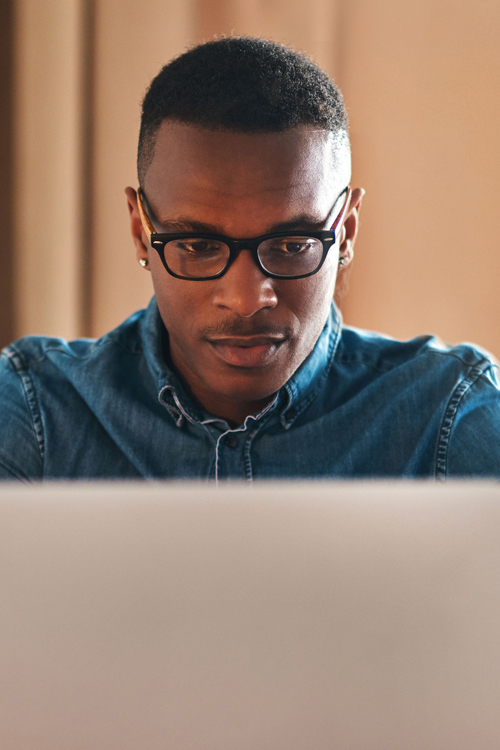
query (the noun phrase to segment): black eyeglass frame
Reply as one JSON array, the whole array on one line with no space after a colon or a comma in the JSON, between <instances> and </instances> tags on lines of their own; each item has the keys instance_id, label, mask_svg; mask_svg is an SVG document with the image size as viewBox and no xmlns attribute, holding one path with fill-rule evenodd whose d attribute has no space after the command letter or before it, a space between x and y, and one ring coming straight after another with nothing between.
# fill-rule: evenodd
<instances>
[{"instance_id":1,"label":"black eyeglass frame","mask_svg":"<svg viewBox=\"0 0 500 750\"><path fill-rule=\"evenodd\" d=\"M187 232L177 233L157 233L147 212L146 206L155 222L159 223L151 209L144 193L139 186L137 193L137 201L142 224L150 245L156 250L165 269L172 276L179 279L193 281L205 281L217 279L224 275L235 260L241 250L246 249L251 251L254 261L261 272L266 276L272 278L290 280L305 278L314 275L321 269L332 246L336 244L337 234L344 222L350 202L352 191L348 185L340 194L332 208L332 213L342 194L347 193L346 198L338 215L330 229L317 232L298 230L276 232L252 238L238 240L222 235L206 233ZM323 248L321 260L315 270L307 273L293 276L278 274L269 271L263 266L258 254L258 247L263 241L281 237L307 237L321 241ZM225 265L221 271L211 276L195 277L179 275L170 269L165 258L165 246L168 242L181 239L204 239L202 238L224 242L229 247L229 255Z\"/></svg>"}]
</instances>

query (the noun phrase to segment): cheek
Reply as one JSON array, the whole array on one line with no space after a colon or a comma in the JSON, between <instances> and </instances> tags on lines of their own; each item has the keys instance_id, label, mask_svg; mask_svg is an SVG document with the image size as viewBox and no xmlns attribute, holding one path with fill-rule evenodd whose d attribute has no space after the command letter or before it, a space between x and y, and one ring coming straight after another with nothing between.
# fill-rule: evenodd
<instances>
[{"instance_id":1,"label":"cheek","mask_svg":"<svg viewBox=\"0 0 500 750\"><path fill-rule=\"evenodd\" d=\"M336 266L328 257L326 262L319 273L301 281L302 288L294 295L298 305L297 310L298 315L306 325L319 335L327 318L333 298L336 279Z\"/></svg>"},{"instance_id":2,"label":"cheek","mask_svg":"<svg viewBox=\"0 0 500 750\"><path fill-rule=\"evenodd\" d=\"M183 337L189 337L191 328L195 328L198 316L197 311L203 310L203 285L198 282L191 282L174 278L169 275L162 266L159 270L152 268L152 281L158 307L163 321L171 336L179 334Z\"/></svg>"}]
</instances>

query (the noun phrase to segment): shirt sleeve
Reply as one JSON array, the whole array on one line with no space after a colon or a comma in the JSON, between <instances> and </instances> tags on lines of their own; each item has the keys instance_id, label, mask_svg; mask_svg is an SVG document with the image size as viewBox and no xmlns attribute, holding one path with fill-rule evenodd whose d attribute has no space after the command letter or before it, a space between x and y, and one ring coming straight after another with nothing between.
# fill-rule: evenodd
<instances>
[{"instance_id":1,"label":"shirt sleeve","mask_svg":"<svg viewBox=\"0 0 500 750\"><path fill-rule=\"evenodd\" d=\"M497 367L492 364L472 385L461 398L450 433L446 464L446 477L455 477L500 478L500 388Z\"/></svg>"},{"instance_id":2,"label":"shirt sleeve","mask_svg":"<svg viewBox=\"0 0 500 750\"><path fill-rule=\"evenodd\" d=\"M12 351L4 350L0 357L0 480L12 480L29 481L35 479L42 479L43 471L43 442L42 425L36 401L36 395L29 372L23 368L19 359Z\"/></svg>"}]
</instances>

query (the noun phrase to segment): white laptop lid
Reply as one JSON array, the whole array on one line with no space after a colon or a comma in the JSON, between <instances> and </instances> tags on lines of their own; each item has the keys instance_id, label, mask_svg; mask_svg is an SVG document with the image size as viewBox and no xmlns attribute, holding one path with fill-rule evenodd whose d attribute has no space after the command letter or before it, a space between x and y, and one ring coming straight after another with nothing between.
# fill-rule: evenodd
<instances>
[{"instance_id":1,"label":"white laptop lid","mask_svg":"<svg viewBox=\"0 0 500 750\"><path fill-rule=\"evenodd\" d=\"M32 488L3 486L0 490L0 747L4 750L474 750L497 750L500 745L500 485L489 484L323 483L232 485L127 484L45 485Z\"/></svg>"}]
</instances>

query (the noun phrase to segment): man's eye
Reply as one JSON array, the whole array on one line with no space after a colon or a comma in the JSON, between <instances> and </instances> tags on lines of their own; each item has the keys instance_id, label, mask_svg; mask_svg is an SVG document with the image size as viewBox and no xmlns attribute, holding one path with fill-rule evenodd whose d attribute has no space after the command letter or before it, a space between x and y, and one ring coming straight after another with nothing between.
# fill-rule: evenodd
<instances>
[{"instance_id":1,"label":"man's eye","mask_svg":"<svg viewBox=\"0 0 500 750\"><path fill-rule=\"evenodd\" d=\"M300 253L305 253L314 248L315 242L308 238L284 238L284 239L272 241L272 251L290 255L296 255Z\"/></svg>"},{"instance_id":2,"label":"man's eye","mask_svg":"<svg viewBox=\"0 0 500 750\"><path fill-rule=\"evenodd\" d=\"M195 239L191 240L180 240L175 242L176 249L187 254L196 255L204 255L217 253L221 251L221 243L210 240L200 239Z\"/></svg>"}]
</instances>

